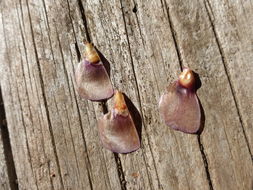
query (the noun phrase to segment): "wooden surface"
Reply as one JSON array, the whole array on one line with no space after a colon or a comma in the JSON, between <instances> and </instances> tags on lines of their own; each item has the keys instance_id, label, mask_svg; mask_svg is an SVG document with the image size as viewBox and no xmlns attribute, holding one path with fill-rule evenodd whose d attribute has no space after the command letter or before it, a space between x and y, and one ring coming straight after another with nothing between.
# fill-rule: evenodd
<instances>
[{"instance_id":1,"label":"wooden surface","mask_svg":"<svg viewBox=\"0 0 253 190\"><path fill-rule=\"evenodd\" d=\"M253 190L253 167L252 163L253 141L253 76L253 2L249 0L242 1L212 0L186 0L136 1L61 0L57 1L45 0L1 0L0 5L1 10L0 19L0 80L7 124L7 128L1 125L0 136L0 189L53 190L103 190L112 189L133 190L137 189L172 190L212 189L219 190ZM97 119L112 105L111 99L105 105L80 99L75 90L74 69L83 53L83 40L92 41L97 48L110 63L110 74L114 87L123 91L137 108L142 119L141 125L142 148L133 153L121 155L114 154L101 147L96 126ZM202 84L197 93L204 110L204 127L201 135L190 135L175 131L164 125L158 113L158 100L168 83L174 81L184 66L188 66L199 74Z\"/></svg>"}]
</instances>

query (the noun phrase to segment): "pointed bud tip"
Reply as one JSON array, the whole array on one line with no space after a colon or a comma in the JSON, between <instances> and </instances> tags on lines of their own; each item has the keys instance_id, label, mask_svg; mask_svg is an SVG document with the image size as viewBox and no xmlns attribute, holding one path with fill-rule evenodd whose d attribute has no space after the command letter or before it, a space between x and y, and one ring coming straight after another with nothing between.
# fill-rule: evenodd
<instances>
[{"instance_id":1,"label":"pointed bud tip","mask_svg":"<svg viewBox=\"0 0 253 190\"><path fill-rule=\"evenodd\" d=\"M84 55L85 53L85 59L89 62L94 64L99 62L100 60L100 58L96 50L92 44L93 43L85 42L85 50Z\"/></svg>"},{"instance_id":2,"label":"pointed bud tip","mask_svg":"<svg viewBox=\"0 0 253 190\"><path fill-rule=\"evenodd\" d=\"M127 107L125 101L124 96L120 91L116 90L115 92L114 103L114 109L118 110L117 111L121 113L127 110Z\"/></svg>"},{"instance_id":3,"label":"pointed bud tip","mask_svg":"<svg viewBox=\"0 0 253 190\"><path fill-rule=\"evenodd\" d=\"M179 84L184 87L187 88L193 88L193 87L195 83L195 81L194 74L192 70L188 68L184 68L182 73L179 76Z\"/></svg>"}]
</instances>

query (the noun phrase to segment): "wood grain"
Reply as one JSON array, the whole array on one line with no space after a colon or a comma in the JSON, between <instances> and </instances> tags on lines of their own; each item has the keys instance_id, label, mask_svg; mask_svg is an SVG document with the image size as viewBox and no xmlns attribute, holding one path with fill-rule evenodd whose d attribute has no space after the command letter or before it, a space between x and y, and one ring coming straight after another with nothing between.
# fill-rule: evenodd
<instances>
[{"instance_id":1,"label":"wood grain","mask_svg":"<svg viewBox=\"0 0 253 190\"><path fill-rule=\"evenodd\" d=\"M222 59L230 84L234 97L233 97L236 104L237 110L240 117L240 121L245 133L247 142L252 156L253 146L253 110L252 108L253 100L252 96L253 92L252 75L253 77L253 57L252 53L253 49L253 15L251 14L253 7L252 2L248 1L243 1L240 3L221 1L207 1L206 5L215 36Z\"/></svg>"},{"instance_id":2,"label":"wood grain","mask_svg":"<svg viewBox=\"0 0 253 190\"><path fill-rule=\"evenodd\" d=\"M3 0L0 4L1 9L0 34L1 43L0 58L0 79L12 152L19 189L54 189L95 190L120 189L124 190L137 189L189 190L194 189L242 189L249 190L253 188L252 141L252 86L251 82L253 71L252 62L253 58L252 39L253 27L249 23L253 20L252 16L253 10L250 2L209 1L205 0L181 1L174 0L146 1L137 0L133 1L69 0L52 1L48 0L15 0L11 1ZM138 151L128 154L115 154L103 148L99 140L97 129L97 119L112 108L112 99L105 104L80 99L75 89L74 70L83 55L84 46L82 41L91 41L109 64L111 80L115 88L123 91L132 103L133 116L137 118L138 127L141 132L142 147ZM200 135L190 135L172 130L163 123L158 112L158 101L166 86L176 79L183 66L188 66L199 74L202 84L197 93L204 109L205 120L203 131ZM6 172L0 172L0 179L5 189L15 189L10 183ZM7 171L6 158L0 154L0 170ZM0 151L4 151L0 138Z\"/></svg>"}]
</instances>

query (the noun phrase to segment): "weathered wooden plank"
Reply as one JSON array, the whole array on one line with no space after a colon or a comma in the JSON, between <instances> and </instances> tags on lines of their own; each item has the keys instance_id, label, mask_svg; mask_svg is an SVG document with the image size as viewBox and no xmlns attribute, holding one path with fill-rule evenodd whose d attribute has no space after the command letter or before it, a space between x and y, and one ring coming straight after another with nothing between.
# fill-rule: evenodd
<instances>
[{"instance_id":1,"label":"weathered wooden plank","mask_svg":"<svg viewBox=\"0 0 253 190\"><path fill-rule=\"evenodd\" d=\"M2 99L2 95L1 88L0 86L0 189L6 190L10 190L10 178L8 174L8 172L6 158L4 150L3 131L3 122L6 122L5 118L4 107ZM2 15L0 12L0 39L3 39L3 30L2 19ZM3 54L2 51L4 51L4 44L2 43L0 43L0 54L1 56ZM0 56L0 61L2 62L4 57Z\"/></svg>"},{"instance_id":2,"label":"weathered wooden plank","mask_svg":"<svg viewBox=\"0 0 253 190\"><path fill-rule=\"evenodd\" d=\"M42 1L18 0L11 1L1 1L2 25L1 35L4 39L1 45L1 60L0 71L7 118L19 186L19 189L210 189L250 189L253 169L250 155L244 135L244 128L250 147L252 136L252 116L247 111L247 102L250 103L250 82L240 93L237 77L242 81L236 74L233 60L242 60L245 65L243 70L250 80L251 70L247 60L251 60L252 50L247 48L249 44L246 37L241 37L238 53L233 54L233 47L237 45L234 35L228 31L246 26L238 21L235 27L230 19L229 10L224 4L221 9L224 13L221 21L209 20L207 9L212 20L220 14L217 2L208 3L205 7L204 1L178 1L174 0L160 1L104 1L78 0L53 2L49 0ZM91 40L110 62L112 80L115 87L125 92L133 102L142 117L142 149L128 155L116 155L102 148L97 134L96 121L103 113L103 105L79 99L75 91L74 77L74 68L83 51L83 39ZM204 131L200 139L196 136L173 131L164 125L159 116L157 106L159 98L166 85L177 78L180 71L180 64L190 66L198 72L202 80L202 87L198 92L205 111L206 118ZM222 32L222 22L229 23L230 28ZM244 13L246 20L251 18L250 13ZM234 11L235 17L239 17L238 11ZM244 56L244 49L250 55ZM245 100L240 100L245 93ZM112 104L110 99L108 108ZM231 62L228 57L233 57Z\"/></svg>"},{"instance_id":3,"label":"weathered wooden plank","mask_svg":"<svg viewBox=\"0 0 253 190\"><path fill-rule=\"evenodd\" d=\"M253 6L251 1L206 1L206 4L216 37L217 42L219 45L220 51L223 57L223 61L230 81L236 104L244 130L248 140L248 144L252 155L253 147L253 111L252 107L253 103L253 86L252 82L253 70L253 31Z\"/></svg>"},{"instance_id":4,"label":"weathered wooden plank","mask_svg":"<svg viewBox=\"0 0 253 190\"><path fill-rule=\"evenodd\" d=\"M166 52L174 46L171 34L168 29L169 25L166 14L162 9L161 3L154 2L151 4L136 2L140 8L140 14L142 18L138 19L132 9L134 8L134 4L125 1L119 2L110 2L88 1L85 8L88 22L88 27L92 29L92 39L102 52L106 54L111 63L111 73L113 80L115 86L126 93L137 107L143 116L142 139L142 147L143 149L129 155L120 156L126 180L126 187L130 189L194 189L200 186L204 189L209 189L204 166L196 136L188 135L183 135L178 132L171 131L160 121L157 106L160 94L165 87L170 76L175 79L179 66L175 48L173 56L167 56ZM156 29L156 20L160 20L157 24L160 29ZM135 180L132 174L138 174ZM140 20L141 27L138 26Z\"/></svg>"},{"instance_id":5,"label":"weathered wooden plank","mask_svg":"<svg viewBox=\"0 0 253 190\"><path fill-rule=\"evenodd\" d=\"M75 40L69 15L69 6L67 2L49 2L38 1L34 2L22 1L15 1L15 6L10 2L5 1L2 8L5 40L4 64L1 68L1 73L5 77L0 81L3 85L3 92L6 104L7 119L10 130L10 136L13 146L14 157L20 189L119 189L120 186L116 163L113 154L102 153L97 134L94 130L96 124L94 106L91 102L86 107L87 101L80 102L75 93L73 85L73 64L78 61L72 54L70 44L74 44ZM78 7L77 1L74 6ZM64 9L64 14L60 13Z\"/></svg>"},{"instance_id":6,"label":"weathered wooden plank","mask_svg":"<svg viewBox=\"0 0 253 190\"><path fill-rule=\"evenodd\" d=\"M198 92L201 101L205 112L205 127L201 139L206 156L212 183L214 189L251 189L253 172L251 157L246 141L233 96L222 60L222 56L220 53L205 6L203 1L181 1L167 0L170 17L176 41L179 48L179 54L182 61L183 65L188 66L195 70L201 76L202 82L202 86Z\"/></svg>"},{"instance_id":7,"label":"weathered wooden plank","mask_svg":"<svg viewBox=\"0 0 253 190\"><path fill-rule=\"evenodd\" d=\"M209 189L201 154L196 136L188 135L173 131L163 124L158 113L158 109L157 105L160 97L168 83L176 79L180 68L178 63L178 59L173 42L172 36L169 30L169 24L167 21L167 15L161 2L152 2L146 3L138 0L129 7L127 1L124 1L123 7L125 7L125 20L129 38L131 52L136 78L139 86L139 90L143 113L146 120L145 122L153 149L159 152L159 154L155 153L155 158L157 165L159 177L165 189L171 188L174 189L194 189L200 186L204 189ZM173 51L173 54L167 54L169 49ZM193 169L198 167L198 170Z\"/></svg>"},{"instance_id":8,"label":"weathered wooden plank","mask_svg":"<svg viewBox=\"0 0 253 190\"><path fill-rule=\"evenodd\" d=\"M51 180L50 180L52 172L56 175L55 179L56 183L59 179L56 167L55 159L50 159L53 155L52 145L50 141L50 134L48 130L46 130L48 126L47 120L45 120L45 107L40 104L39 93L36 88L37 88L33 72L30 73L31 65L26 64L30 59L29 55L34 55L34 51L27 55L27 51L26 47L33 48L32 41L28 43L23 43L22 38L22 34L24 38L25 31L21 31L21 17L19 17L21 5L15 4L14 8L12 3L11 5L6 2L2 2L2 8L4 31L5 49L4 56L5 60L1 66L1 73L3 77L1 81L3 89L3 94L6 110L6 115L8 123L15 164L17 171L18 181L20 189L32 188L33 189L38 189L38 184L35 178L34 169L37 170L37 175L45 188L52 188ZM41 147L36 152L37 144ZM49 154L45 155L45 154L49 150ZM37 161L36 166L35 165L35 160ZM43 106L42 111L40 106ZM43 150L44 148L48 150Z\"/></svg>"},{"instance_id":9,"label":"weathered wooden plank","mask_svg":"<svg viewBox=\"0 0 253 190\"><path fill-rule=\"evenodd\" d=\"M87 1L84 5L87 18L88 26L92 32L91 33L91 38L98 48L105 56L109 60L111 69L111 74L114 86L126 93L137 107L138 104L135 79L132 71L131 60L128 50L127 38L123 20L122 18L121 5L119 1L106 2L94 1ZM143 151L139 151L125 155L119 155L124 173L124 177L125 183L123 187L125 189L159 189L159 182L156 175L156 169L153 162L151 153L149 149Z\"/></svg>"}]
</instances>

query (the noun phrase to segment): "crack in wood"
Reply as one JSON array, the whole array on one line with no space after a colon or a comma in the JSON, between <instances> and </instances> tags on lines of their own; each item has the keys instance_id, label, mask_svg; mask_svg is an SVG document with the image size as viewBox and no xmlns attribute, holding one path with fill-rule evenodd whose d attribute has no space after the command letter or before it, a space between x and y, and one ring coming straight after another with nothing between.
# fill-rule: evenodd
<instances>
[{"instance_id":1,"label":"crack in wood","mask_svg":"<svg viewBox=\"0 0 253 190\"><path fill-rule=\"evenodd\" d=\"M89 32L88 27L87 20L85 15L85 11L81 0L77 0L78 2L78 4L81 15L84 27L85 27L86 38L88 42L91 42L91 38L89 33L88 30Z\"/></svg>"},{"instance_id":2,"label":"crack in wood","mask_svg":"<svg viewBox=\"0 0 253 190\"><path fill-rule=\"evenodd\" d=\"M126 186L126 182L122 166L121 160L118 154L119 153L113 153L115 161L117 168L119 180L120 180L121 190L127 190ZM102 108L103 114L107 114L108 112L108 107L106 101L102 101L100 105Z\"/></svg>"},{"instance_id":3,"label":"crack in wood","mask_svg":"<svg viewBox=\"0 0 253 190\"><path fill-rule=\"evenodd\" d=\"M33 177L36 178L35 172L34 171L34 167L32 161L31 153L28 141L28 138L26 126L24 116L23 108L21 104L20 95L19 89L18 88L17 81L14 82L16 82L17 98L19 103L21 119L24 132L25 136L25 143L27 150L29 165L32 168L30 168L32 172ZM37 180L35 180L35 184L37 188L38 189L39 189L38 187Z\"/></svg>"},{"instance_id":4,"label":"crack in wood","mask_svg":"<svg viewBox=\"0 0 253 190\"><path fill-rule=\"evenodd\" d=\"M144 115L142 109L142 105L140 93L139 87L136 75L136 73L133 62L133 57L132 55L130 43L127 29L127 25L125 17L124 8L122 0L120 0L121 9L125 28L127 41L129 54L130 54L131 65L133 72L136 89L137 93L137 97L139 104L141 114L142 118L144 118L143 115ZM154 154L152 149L150 147L150 150L152 157L157 178L158 184L159 187L162 188L158 174L158 173L155 161L154 160ZM148 175L148 180L151 188L154 189L154 187L152 183L150 178L151 178L149 174ZM151 147L150 142L150 140L148 136L147 135L148 142L148 146ZM143 127L145 128L146 131L146 126L144 121L143 123ZM146 161L146 159L144 155L144 160ZM144 162L146 163L148 162ZM146 164L145 165L146 167Z\"/></svg>"},{"instance_id":5,"label":"crack in wood","mask_svg":"<svg viewBox=\"0 0 253 190\"><path fill-rule=\"evenodd\" d=\"M3 145L4 156L6 164L10 188L12 190L17 190L19 189L17 181L17 177L16 170L13 157L13 153L10 141L8 129L6 121L4 105L2 95L1 86L0 88L0 133Z\"/></svg>"},{"instance_id":6,"label":"crack in wood","mask_svg":"<svg viewBox=\"0 0 253 190\"><path fill-rule=\"evenodd\" d=\"M237 114L239 118L239 121L241 125L244 137L245 138L248 150L252 158L253 158L253 156L252 152L250 148L249 141L246 134L241 112L240 111L238 104L238 101L236 95L236 91L231 81L231 79L227 66L227 61L225 57L225 54L221 46L221 44L218 35L216 31L215 25L213 21L211 16L212 10L210 3L208 0L203 0L204 2L204 4L208 17L215 39L219 52L221 56L222 61L226 75L228 80L229 86L231 90L232 94L231 92L235 105ZM253 162L253 159L252 160Z\"/></svg>"},{"instance_id":7,"label":"crack in wood","mask_svg":"<svg viewBox=\"0 0 253 190\"><path fill-rule=\"evenodd\" d=\"M176 32L173 25L170 14L169 10L169 6L168 8L167 4L166 0L165 0L163 4L162 2L162 6L165 6L165 8L169 24L173 40L177 54L178 59L181 71L183 70L183 63L181 54L179 46L177 42Z\"/></svg>"},{"instance_id":8,"label":"crack in wood","mask_svg":"<svg viewBox=\"0 0 253 190\"><path fill-rule=\"evenodd\" d=\"M126 183L124 174L122 168L121 160L120 159L116 153L114 153L115 160L117 168L119 178L122 190L126 190ZM89 33L87 21L85 14L85 11L81 0L77 0L83 23L83 24L85 28L86 37L88 42L91 42L91 38ZM108 108L106 104L106 102L102 102L102 106L103 114L106 114L108 112ZM80 51L76 42L75 47L77 54L79 62L81 58L81 56Z\"/></svg>"},{"instance_id":9,"label":"crack in wood","mask_svg":"<svg viewBox=\"0 0 253 190\"><path fill-rule=\"evenodd\" d=\"M209 167L206 155L205 154L203 144L202 146L200 135L198 135L198 142L200 149L201 154L204 164L207 177L210 189L211 190L215 189L213 188L213 184L211 178L209 170Z\"/></svg>"},{"instance_id":10,"label":"crack in wood","mask_svg":"<svg viewBox=\"0 0 253 190\"><path fill-rule=\"evenodd\" d=\"M38 57L37 47L36 46L33 29L31 16L30 13L29 7L28 0L26 0L26 4L28 11L29 21L31 33L33 46L34 46L34 52L37 65L38 66L39 76L41 83L41 88L42 92L43 102L45 106L46 114L49 127L50 136L52 141L53 151L55 155L56 159L56 162L58 170L60 177L60 182L62 187L60 188L64 188L63 181L63 179L60 166L59 160L56 148L56 145L53 133L52 126L50 118L49 110L48 109L48 105L45 93L44 84L41 68Z\"/></svg>"},{"instance_id":11,"label":"crack in wood","mask_svg":"<svg viewBox=\"0 0 253 190\"><path fill-rule=\"evenodd\" d=\"M89 183L91 190L93 190L93 186L91 178L92 172L91 174L92 169L91 171L91 165L88 152L87 151L87 145L84 134L82 121L81 118L80 110L77 100L76 94L74 92L74 98L77 108L78 117L80 125L81 125L81 129L82 137L84 144L84 148L87 154L86 153L86 158L87 170ZM72 79L71 79L73 90L75 90L74 87Z\"/></svg>"},{"instance_id":12,"label":"crack in wood","mask_svg":"<svg viewBox=\"0 0 253 190\"><path fill-rule=\"evenodd\" d=\"M120 180L121 186L121 190L127 190L125 177L124 174L122 166L121 161L118 154L117 153L113 153L114 155L115 161L117 165L117 169L119 178Z\"/></svg>"},{"instance_id":13,"label":"crack in wood","mask_svg":"<svg viewBox=\"0 0 253 190\"><path fill-rule=\"evenodd\" d=\"M173 40L177 54L179 62L179 64L182 72L183 67L183 63L182 58L176 36L176 31L173 25L169 11L169 7L167 5L166 1L164 1L164 4L168 18L168 23L169 21L170 28L172 35ZM213 186L211 176L210 176L208 164L206 155L204 151L204 147L201 142L200 135L198 135L198 139L199 149L201 153L202 158L204 163L206 175L209 185L210 190L213 190Z\"/></svg>"}]
</instances>

